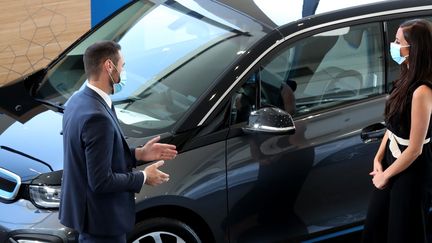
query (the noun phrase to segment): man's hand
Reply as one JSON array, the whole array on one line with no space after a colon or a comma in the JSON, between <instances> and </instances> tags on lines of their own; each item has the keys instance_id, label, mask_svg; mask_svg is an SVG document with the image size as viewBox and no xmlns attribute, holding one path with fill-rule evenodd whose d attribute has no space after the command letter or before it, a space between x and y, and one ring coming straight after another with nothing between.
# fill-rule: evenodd
<instances>
[{"instance_id":1,"label":"man's hand","mask_svg":"<svg viewBox=\"0 0 432 243\"><path fill-rule=\"evenodd\" d=\"M177 154L176 146L174 145L162 143L158 143L159 139L160 141L160 136L157 136L146 143L143 147L135 149L135 156L137 160L145 161L162 160L170 160L175 158Z\"/></svg>"},{"instance_id":2,"label":"man's hand","mask_svg":"<svg viewBox=\"0 0 432 243\"><path fill-rule=\"evenodd\" d=\"M158 185L168 181L169 179L169 175L159 170L158 168L164 164L164 162L165 161L161 160L146 167L144 170L146 174L146 179L145 184L152 186Z\"/></svg>"}]
</instances>

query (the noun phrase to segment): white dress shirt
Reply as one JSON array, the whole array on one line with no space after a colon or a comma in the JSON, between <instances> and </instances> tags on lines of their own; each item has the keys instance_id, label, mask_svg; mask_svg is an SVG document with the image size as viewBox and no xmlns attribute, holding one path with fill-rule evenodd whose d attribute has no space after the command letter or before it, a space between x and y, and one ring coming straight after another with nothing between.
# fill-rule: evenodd
<instances>
[{"instance_id":1,"label":"white dress shirt","mask_svg":"<svg viewBox=\"0 0 432 243\"><path fill-rule=\"evenodd\" d=\"M87 82L87 86L94 91L100 95L106 103L111 110L112 102L110 96L102 90L95 86Z\"/></svg>"}]
</instances>

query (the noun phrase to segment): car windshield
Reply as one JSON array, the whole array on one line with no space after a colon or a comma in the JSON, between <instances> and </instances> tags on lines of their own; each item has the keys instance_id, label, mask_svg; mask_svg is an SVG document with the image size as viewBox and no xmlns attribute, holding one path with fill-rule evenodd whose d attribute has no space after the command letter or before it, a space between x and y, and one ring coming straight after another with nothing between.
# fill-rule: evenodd
<instances>
[{"instance_id":1,"label":"car windshield","mask_svg":"<svg viewBox=\"0 0 432 243\"><path fill-rule=\"evenodd\" d=\"M213 14L196 3L187 0L178 2L170 1L160 4L149 1L137 1L95 31L68 52L51 67L41 86L36 93L36 98L62 106L67 106L67 101L76 91L85 87L86 81L82 59L85 49L98 40L114 40L122 46L122 52L125 59L127 75L127 83L121 92L111 96L116 108L118 118L127 136L140 137L150 129L151 133L168 131L223 72L257 40L265 34L259 24L223 6L212 3ZM213 13L218 13L222 16L230 16L231 18L220 17Z\"/></svg>"}]
</instances>

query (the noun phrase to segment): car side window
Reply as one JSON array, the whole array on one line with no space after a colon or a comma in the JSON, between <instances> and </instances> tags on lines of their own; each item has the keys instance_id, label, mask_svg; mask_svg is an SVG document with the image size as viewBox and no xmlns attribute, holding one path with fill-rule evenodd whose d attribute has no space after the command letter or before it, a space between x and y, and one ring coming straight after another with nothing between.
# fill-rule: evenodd
<instances>
[{"instance_id":1,"label":"car side window","mask_svg":"<svg viewBox=\"0 0 432 243\"><path fill-rule=\"evenodd\" d=\"M240 89L236 91L232 97L231 102L231 124L235 124L245 122L248 120L249 115L251 111L256 110L257 106L258 90L258 86L260 78L259 77L259 71L257 71L248 76L248 77L244 84L240 88Z\"/></svg>"},{"instance_id":2,"label":"car side window","mask_svg":"<svg viewBox=\"0 0 432 243\"><path fill-rule=\"evenodd\" d=\"M384 78L382 33L379 23L346 27L325 32L304 38L289 46L280 50L268 60L263 63L259 69L261 82L260 91L260 107L267 106L276 106L285 110L293 115L299 115L349 102L353 102L384 93Z\"/></svg>"}]
</instances>

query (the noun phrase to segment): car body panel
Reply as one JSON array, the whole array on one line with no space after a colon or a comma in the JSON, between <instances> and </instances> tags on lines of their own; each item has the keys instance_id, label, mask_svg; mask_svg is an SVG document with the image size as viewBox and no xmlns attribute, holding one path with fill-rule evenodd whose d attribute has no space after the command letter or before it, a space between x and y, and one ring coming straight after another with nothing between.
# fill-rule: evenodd
<instances>
[{"instance_id":1,"label":"car body panel","mask_svg":"<svg viewBox=\"0 0 432 243\"><path fill-rule=\"evenodd\" d=\"M367 175L371 168L371 162L379 145L377 142L365 144L360 137L360 131L366 126L382 121L383 97L365 103L326 112L312 116L295 120L296 132L292 135L248 135L233 138L228 140L227 150L229 219L234 242L250 241L254 239L282 241L298 238L324 230L351 224L364 220L366 213L371 186Z\"/></svg>"},{"instance_id":2,"label":"car body panel","mask_svg":"<svg viewBox=\"0 0 432 243\"><path fill-rule=\"evenodd\" d=\"M226 190L225 146L225 142L221 141L179 154L174 160L165 162L162 170L170 175L170 181L157 187L144 188L136 197L138 211L157 206L160 207L169 207L175 206L191 210L199 215L205 222L209 222L210 228L212 232L216 237L216 242L224 242L225 229L221 223L225 219L227 214L226 201ZM208 205L212 205L211 210L209 209ZM139 169L144 169L144 167L139 167Z\"/></svg>"},{"instance_id":3,"label":"car body panel","mask_svg":"<svg viewBox=\"0 0 432 243\"><path fill-rule=\"evenodd\" d=\"M11 170L16 173L24 177L28 176L17 172L18 168L25 168L33 170L36 174L45 173L54 170L61 170L63 167L62 159L63 160L62 154L63 148L62 143L61 126L62 114L55 112L51 110L47 110L33 117L32 119L25 123L15 122L8 127L0 136L0 143L3 148L1 151L3 151L5 147L18 151L28 156L27 161L31 158L35 158L32 166L26 162L25 166L21 166L20 163L25 163L24 161L19 163L10 161L4 158L2 160L1 165L11 168L12 166L17 168ZM36 143L40 138L44 138L50 141L49 143L43 143L43 141ZM11 156L9 150L9 155L4 156ZM34 129L34 127L38 127L38 129ZM13 163L9 165L5 163Z\"/></svg>"}]
</instances>

